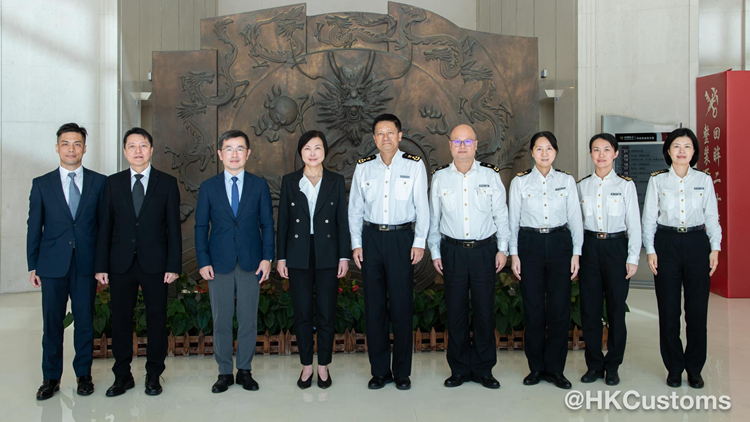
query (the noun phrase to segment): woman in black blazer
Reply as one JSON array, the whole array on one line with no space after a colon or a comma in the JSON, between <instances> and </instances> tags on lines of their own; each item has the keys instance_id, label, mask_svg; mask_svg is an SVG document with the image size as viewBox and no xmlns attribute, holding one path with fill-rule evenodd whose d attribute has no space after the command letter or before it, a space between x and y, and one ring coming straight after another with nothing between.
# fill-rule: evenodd
<instances>
[{"instance_id":1,"label":"woman in black blazer","mask_svg":"<svg viewBox=\"0 0 750 422\"><path fill-rule=\"evenodd\" d=\"M313 373L313 317L317 315L318 351L318 387L327 389L333 382L326 366L331 362L335 330L335 318L338 289L338 279L346 275L351 251L344 177L322 168L328 147L324 134L318 131L308 131L301 136L298 145L298 151L305 165L301 170L283 176L278 216L277 251L278 262L277 269L281 276L289 279L299 353L303 368L297 384L302 389L310 387Z\"/></svg>"}]
</instances>

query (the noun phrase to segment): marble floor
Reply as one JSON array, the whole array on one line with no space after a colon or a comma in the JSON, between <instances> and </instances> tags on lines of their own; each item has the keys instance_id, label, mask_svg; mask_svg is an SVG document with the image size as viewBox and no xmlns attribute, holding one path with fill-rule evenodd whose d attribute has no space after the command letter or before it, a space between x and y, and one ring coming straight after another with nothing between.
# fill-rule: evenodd
<instances>
[{"instance_id":1,"label":"marble floor","mask_svg":"<svg viewBox=\"0 0 750 422\"><path fill-rule=\"evenodd\" d=\"M594 397L619 391L620 411L613 405L607 410L598 410L594 401L591 410L569 410L565 402L567 392L544 382L530 388L520 383L528 371L523 351L499 351L494 374L503 386L498 390L488 390L473 382L454 389L443 388L442 382L450 374L443 352L414 354L411 391L398 391L392 384L379 391L368 391L369 367L366 354L335 355L331 367L333 386L325 391L314 386L304 392L295 387L300 368L297 356L256 356L253 373L260 384L260 391L248 392L235 385L223 394L211 394L210 388L216 377L216 366L212 357L168 357L162 396L150 397L143 393L144 358L134 360L136 388L117 398L106 398L104 392L114 379L110 369L113 360L95 360L92 373L97 390L92 396L80 397L75 393L75 379L71 365L73 353L71 328L65 332L65 370L60 391L49 401L36 402L34 395L41 381L41 314L39 293L0 295L0 332L3 343L0 349L0 421L230 421L234 420L253 421L492 421L496 420L535 421L745 421L750 420L750 338L746 324L750 319L750 300L728 300L712 294L710 300L708 361L703 373L706 383L704 390L691 390L685 381L680 389L669 388L663 383L666 375L658 350L658 330L654 291L632 289L628 301L631 311L627 317L629 336L624 365L620 368L621 385L610 388L603 383L583 384L578 380L585 370L584 351L570 351L565 373L573 383L573 389ZM645 397L670 395L681 409L653 410L628 410L624 404L637 405ZM694 406L697 396L728 396L732 402L729 410L683 410ZM622 397L630 390L634 391L626 402Z\"/></svg>"}]
</instances>

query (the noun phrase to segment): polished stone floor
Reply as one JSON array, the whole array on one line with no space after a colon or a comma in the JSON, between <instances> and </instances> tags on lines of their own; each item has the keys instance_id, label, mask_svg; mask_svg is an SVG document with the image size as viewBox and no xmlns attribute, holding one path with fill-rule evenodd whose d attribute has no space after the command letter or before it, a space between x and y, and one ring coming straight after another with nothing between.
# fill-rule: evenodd
<instances>
[{"instance_id":1,"label":"polished stone floor","mask_svg":"<svg viewBox=\"0 0 750 422\"><path fill-rule=\"evenodd\" d=\"M706 383L704 390L691 390L683 380L683 388L671 389L664 384L665 373L658 350L658 330L654 291L632 289L628 301L631 311L627 317L629 333L625 362L620 369L622 384L610 388L603 383L583 384L578 380L585 370L584 351L570 351L565 374L573 383L573 389L594 395L621 392L617 399L622 404L622 396L630 389L646 397L676 394L676 400L689 408L696 396L730 396L731 410L618 410L612 406L609 410L569 410L565 405L566 392L544 382L528 388L520 383L528 371L523 351L499 351L494 374L503 386L498 390L488 390L473 382L454 389L443 388L442 382L450 374L443 352L414 355L411 391L398 391L392 384L379 391L368 391L369 365L365 354L335 355L331 370L334 386L324 391L315 386L302 392L295 384L300 368L297 356L256 356L252 373L260 385L260 391L248 392L235 385L224 394L211 394L210 388L216 377L216 366L212 357L168 357L162 396L150 397L143 393L144 357L135 361L136 388L117 398L106 398L104 392L114 379L110 369L113 360L95 360L92 373L97 390L91 397L78 397L75 392L75 379L71 365L73 355L72 328L65 332L65 370L60 391L50 400L38 402L33 398L41 380L41 314L39 293L29 293L0 296L0 414L0 421L231 421L235 420L250 421L525 421L745 421L750 420L750 338L747 327L750 320L750 300L728 300L712 294L710 300L708 361L703 373ZM631 393L628 404L638 404L639 398Z\"/></svg>"}]
</instances>

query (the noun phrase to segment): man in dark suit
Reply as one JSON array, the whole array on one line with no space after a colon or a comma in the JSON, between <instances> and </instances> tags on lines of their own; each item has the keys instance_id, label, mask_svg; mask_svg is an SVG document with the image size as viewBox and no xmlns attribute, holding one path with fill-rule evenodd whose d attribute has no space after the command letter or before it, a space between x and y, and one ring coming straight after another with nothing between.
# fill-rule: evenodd
<instances>
[{"instance_id":1,"label":"man in dark suit","mask_svg":"<svg viewBox=\"0 0 750 422\"><path fill-rule=\"evenodd\" d=\"M77 391L78 395L90 395L94 390L91 374L93 343L93 329L92 322L96 283L93 277L96 239L99 224L97 216L106 177L82 167L82 158L86 151L86 129L72 122L61 126L57 132L56 150L60 157L60 168L33 180L30 201L27 236L27 259L31 285L42 288L43 346L42 370L44 380L36 395L37 400L49 399L58 390L63 369L63 322L66 312L68 296L70 296L72 312L75 320L74 345L76 353L73 363L78 385Z\"/></svg>"},{"instance_id":2,"label":"man in dark suit","mask_svg":"<svg viewBox=\"0 0 750 422\"><path fill-rule=\"evenodd\" d=\"M236 294L238 327L237 344L237 371L236 382L246 390L258 390L258 383L252 378L251 365L255 349L257 334L257 318L260 284L268 279L274 254L274 230L273 213L270 190L266 181L244 170L245 165L250 155L249 140L244 132L231 130L221 135L218 141L218 155L226 170L201 183L195 216L195 242L197 259L201 276L209 282L210 298L214 324L214 355L219 367L219 378L212 388L213 393L223 392L234 383L233 370L233 320Z\"/></svg>"},{"instance_id":3,"label":"man in dark suit","mask_svg":"<svg viewBox=\"0 0 750 422\"><path fill-rule=\"evenodd\" d=\"M100 215L100 228L97 245L96 264L96 278L102 284L109 284L111 293L112 327L115 383L107 390L107 396L117 396L134 387L134 379L131 372L133 310L136 303L139 285L142 290L145 303L148 338L145 393L149 395L158 395L163 391L158 379L165 368L164 362L167 352L166 310L167 300L167 285L176 280L181 269L182 245L179 206L180 198L176 178L155 169L150 164L154 141L148 132L140 128L133 128L124 135L124 154L131 168L107 177Z\"/></svg>"}]
</instances>

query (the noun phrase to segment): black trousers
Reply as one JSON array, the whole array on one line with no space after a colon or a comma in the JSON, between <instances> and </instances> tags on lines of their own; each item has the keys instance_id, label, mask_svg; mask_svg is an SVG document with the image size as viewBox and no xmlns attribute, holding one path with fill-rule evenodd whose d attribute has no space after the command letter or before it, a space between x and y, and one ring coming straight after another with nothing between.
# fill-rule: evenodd
<instances>
[{"instance_id":1,"label":"black trousers","mask_svg":"<svg viewBox=\"0 0 750 422\"><path fill-rule=\"evenodd\" d=\"M449 338L447 357L452 375L473 376L483 377L491 374L497 360L494 332L494 309L495 257L497 253L497 243L493 242L475 249L469 248L443 241L440 247L444 274ZM474 313L469 317L469 304ZM473 340L470 336L470 329L473 330Z\"/></svg>"},{"instance_id":2,"label":"black trousers","mask_svg":"<svg viewBox=\"0 0 750 422\"><path fill-rule=\"evenodd\" d=\"M579 282L583 331L586 342L585 356L588 369L596 371L617 371L623 360L627 334L625 321L626 309L626 301L629 289L626 266L628 251L628 238L624 236L612 239L599 239L595 236L585 234L582 255L580 259ZM605 357L601 349L602 337L603 297L606 298L608 326L607 353Z\"/></svg>"},{"instance_id":3,"label":"black trousers","mask_svg":"<svg viewBox=\"0 0 750 422\"><path fill-rule=\"evenodd\" d=\"M311 234L310 256L308 269L299 269L289 268L289 275L290 291L294 313L295 330L301 363L303 365L312 365L314 344L313 339L313 318L316 317L315 328L317 332L318 348L318 365L327 365L331 363L334 342L338 288L337 268L325 268L317 269L315 265L315 257L314 238Z\"/></svg>"},{"instance_id":4,"label":"black trousers","mask_svg":"<svg viewBox=\"0 0 750 422\"><path fill-rule=\"evenodd\" d=\"M545 372L560 372L564 370L568 347L568 332L570 324L571 298L571 276L570 267L572 255L572 240L570 231L566 229L544 234L519 230L518 250L521 263L521 279L520 284L524 309L524 319L526 327L524 339L524 349L531 371Z\"/></svg>"},{"instance_id":5,"label":"black trousers","mask_svg":"<svg viewBox=\"0 0 750 422\"><path fill-rule=\"evenodd\" d=\"M412 334L413 302L413 281L414 269L411 263L411 251L414 235L411 230L381 231L366 225L363 229L363 257L362 270L366 317L368 355L373 376L386 376L391 373L397 378L409 376L411 372L413 339ZM393 360L391 366L391 351L389 335L389 326L391 324L394 337Z\"/></svg>"},{"instance_id":6,"label":"black trousers","mask_svg":"<svg viewBox=\"0 0 750 422\"><path fill-rule=\"evenodd\" d=\"M112 321L112 348L115 361L112 371L117 378L124 377L131 373L131 369L133 341L133 315L138 293L139 285L143 294L146 314L147 332L147 361L145 366L148 374L160 375L165 370L165 359L167 355L167 334L166 323L167 289L168 285L164 283L164 273L154 274L145 273L140 265L136 254L130 267L124 274L110 274L110 282Z\"/></svg>"},{"instance_id":7,"label":"black trousers","mask_svg":"<svg viewBox=\"0 0 750 422\"><path fill-rule=\"evenodd\" d=\"M61 278L40 277L42 284L42 311L43 325L42 348L42 363L43 379L49 379L60 380L63 370L63 342L64 332L63 321L66 315L68 296L71 301L71 308L74 319L74 340L75 356L73 362L73 367L77 377L90 375L91 371L93 347L93 310L96 291L96 281L93 274L83 275L78 272L74 250L72 254L68 274Z\"/></svg>"},{"instance_id":8,"label":"black trousers","mask_svg":"<svg viewBox=\"0 0 750 422\"><path fill-rule=\"evenodd\" d=\"M710 274L709 255L711 250L708 238L704 231L681 233L657 228L654 245L657 253L658 265L655 283L659 316L659 330L661 354L666 369L671 373L681 374L685 369L690 374L700 374L705 363L707 352L707 323L708 301L710 290ZM684 351L680 336L681 324L682 292L683 288L687 341L687 345Z\"/></svg>"}]
</instances>

